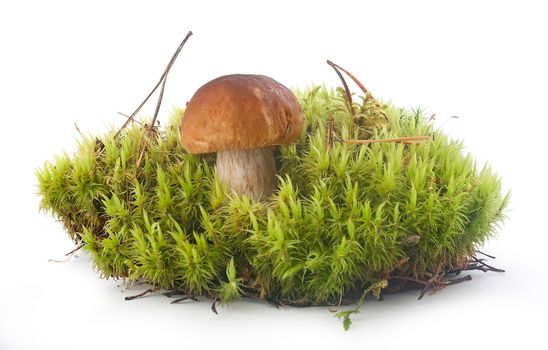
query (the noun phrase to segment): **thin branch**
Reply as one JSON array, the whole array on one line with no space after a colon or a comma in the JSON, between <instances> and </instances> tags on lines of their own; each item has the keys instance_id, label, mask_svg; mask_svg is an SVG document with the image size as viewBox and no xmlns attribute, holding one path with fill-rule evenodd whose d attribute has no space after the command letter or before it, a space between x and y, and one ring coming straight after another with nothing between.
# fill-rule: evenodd
<instances>
[{"instance_id":1,"label":"thin branch","mask_svg":"<svg viewBox=\"0 0 548 350\"><path fill-rule=\"evenodd\" d=\"M333 113L330 113L329 126L328 125L327 138L327 148L328 152L329 152L332 146L333 140L333 135L334 121L334 117Z\"/></svg>"},{"instance_id":2,"label":"thin branch","mask_svg":"<svg viewBox=\"0 0 548 350\"><path fill-rule=\"evenodd\" d=\"M428 280L421 280L416 278L404 276L390 276L390 279L400 280L414 283L417 285L422 287L421 292L418 298L420 300L426 295L427 291L431 289L433 293L442 289L449 285L451 285L471 280L473 278L469 275L452 279L446 279L447 273L438 273L433 276Z\"/></svg>"},{"instance_id":3,"label":"thin branch","mask_svg":"<svg viewBox=\"0 0 548 350\"><path fill-rule=\"evenodd\" d=\"M176 295L184 295L182 296L188 295L188 293L184 291L175 289L171 290L170 290L162 294L165 296L169 298L170 298Z\"/></svg>"},{"instance_id":4,"label":"thin branch","mask_svg":"<svg viewBox=\"0 0 548 350\"><path fill-rule=\"evenodd\" d=\"M443 277L444 276L440 274L436 274L427 281L419 296L418 300L421 300L424 296L428 290L430 288L431 288L435 291L442 288L440 285L440 282Z\"/></svg>"},{"instance_id":5,"label":"thin branch","mask_svg":"<svg viewBox=\"0 0 548 350\"><path fill-rule=\"evenodd\" d=\"M399 143L399 142L408 144L417 142L422 141L430 140L433 138L430 136L416 136L412 137L393 138L389 139L371 139L367 140L349 139L344 139L336 137L335 140L342 143L353 144L363 144L380 143L395 142Z\"/></svg>"},{"instance_id":6,"label":"thin branch","mask_svg":"<svg viewBox=\"0 0 548 350\"><path fill-rule=\"evenodd\" d=\"M126 114L121 112L118 112L116 113L126 118L130 118L130 116ZM133 122L135 122L142 126L142 123L140 121L133 119Z\"/></svg>"},{"instance_id":7,"label":"thin branch","mask_svg":"<svg viewBox=\"0 0 548 350\"><path fill-rule=\"evenodd\" d=\"M337 308L328 308L329 311L333 313L338 312L339 309L342 304L343 297L343 293L341 292L340 291L340 295L338 303L336 307Z\"/></svg>"},{"instance_id":8,"label":"thin branch","mask_svg":"<svg viewBox=\"0 0 548 350\"><path fill-rule=\"evenodd\" d=\"M129 296L125 297L125 300L128 301L145 296L147 294L155 292L160 289L156 287L152 287L154 288L150 288L138 294L131 296Z\"/></svg>"},{"instance_id":9,"label":"thin branch","mask_svg":"<svg viewBox=\"0 0 548 350\"><path fill-rule=\"evenodd\" d=\"M376 106L380 107L380 105L378 102L372 95L356 77L347 70L340 66L328 60L328 64L334 68L335 69L339 69L344 72L347 76L351 78L356 85L361 89L364 94L367 99L368 95L374 102ZM387 120L388 118L385 112L381 107L380 110L383 115Z\"/></svg>"},{"instance_id":10,"label":"thin branch","mask_svg":"<svg viewBox=\"0 0 548 350\"><path fill-rule=\"evenodd\" d=\"M466 271L478 270L484 272L489 272L490 270L490 269L481 265L477 264L469 264L466 268L462 269Z\"/></svg>"},{"instance_id":11,"label":"thin branch","mask_svg":"<svg viewBox=\"0 0 548 350\"><path fill-rule=\"evenodd\" d=\"M353 107L353 102L350 90L344 78L340 72L339 69L340 67L331 61L327 59L327 64L331 66L335 71L342 83L345 91L346 96L348 100L349 106L353 119L354 124L356 124L357 123L356 114Z\"/></svg>"},{"instance_id":12,"label":"thin branch","mask_svg":"<svg viewBox=\"0 0 548 350\"><path fill-rule=\"evenodd\" d=\"M168 74L175 61L181 50L190 36L193 34L190 30L187 35L183 40L173 55L162 76L160 93L158 99L155 110L153 118L149 126L149 129L147 130L148 134L151 134L155 124L159 111L163 97L165 89ZM139 155L135 166L136 172L135 178L137 176L138 170L144 155L147 143L140 143L139 148Z\"/></svg>"},{"instance_id":13,"label":"thin branch","mask_svg":"<svg viewBox=\"0 0 548 350\"><path fill-rule=\"evenodd\" d=\"M80 240L79 244L72 250L64 255L68 257L69 257L73 255L79 250L83 247L84 247L86 243L81 240Z\"/></svg>"},{"instance_id":14,"label":"thin branch","mask_svg":"<svg viewBox=\"0 0 548 350\"><path fill-rule=\"evenodd\" d=\"M390 279L394 279L406 281L412 282L420 285L427 286L429 282L421 280L415 278L403 276L390 276Z\"/></svg>"},{"instance_id":15,"label":"thin branch","mask_svg":"<svg viewBox=\"0 0 548 350\"><path fill-rule=\"evenodd\" d=\"M219 298L218 297L214 297L216 298L214 299L212 304L211 307L212 312L213 312L218 315L218 312L216 308L216 304L219 302Z\"/></svg>"},{"instance_id":16,"label":"thin branch","mask_svg":"<svg viewBox=\"0 0 548 350\"><path fill-rule=\"evenodd\" d=\"M431 285L425 285L422 289L420 294L418 298L418 300L421 300L423 298L427 291L430 286Z\"/></svg>"},{"instance_id":17,"label":"thin branch","mask_svg":"<svg viewBox=\"0 0 548 350\"><path fill-rule=\"evenodd\" d=\"M471 258L477 263L485 267L491 271L495 272L499 272L504 273L505 271L505 270L497 268L494 267L490 265L485 263L483 260L473 257Z\"/></svg>"},{"instance_id":18,"label":"thin branch","mask_svg":"<svg viewBox=\"0 0 548 350\"><path fill-rule=\"evenodd\" d=\"M74 125L77 131L80 135L83 139L84 137L84 136L80 130L77 124L76 123L75 121L74 124Z\"/></svg>"},{"instance_id":19,"label":"thin branch","mask_svg":"<svg viewBox=\"0 0 548 350\"><path fill-rule=\"evenodd\" d=\"M62 263L66 262L70 260L71 256L69 257L67 257L63 259L48 259L48 262Z\"/></svg>"},{"instance_id":20,"label":"thin branch","mask_svg":"<svg viewBox=\"0 0 548 350\"><path fill-rule=\"evenodd\" d=\"M67 253L65 255L66 258L62 259L48 259L48 262L53 262L60 263L69 261L76 252L84 246L85 246L85 243L80 240L75 248Z\"/></svg>"},{"instance_id":21,"label":"thin branch","mask_svg":"<svg viewBox=\"0 0 548 350\"><path fill-rule=\"evenodd\" d=\"M167 70L161 87L160 92L156 106L152 121L151 121L148 132L151 133L156 122L159 111L163 97L166 84L167 80L167 72L171 67L170 65Z\"/></svg>"},{"instance_id":22,"label":"thin branch","mask_svg":"<svg viewBox=\"0 0 548 350\"><path fill-rule=\"evenodd\" d=\"M278 301L280 306L284 307L288 306L297 307L308 307L314 305L313 301L300 299L301 300L283 299L279 299ZM323 303L322 304L318 304L318 306L333 306Z\"/></svg>"},{"instance_id":23,"label":"thin branch","mask_svg":"<svg viewBox=\"0 0 548 350\"><path fill-rule=\"evenodd\" d=\"M165 80L170 69L189 37L193 34L192 31L189 31L175 52L164 71L159 80L156 84L152 90L136 109L129 117L115 135L115 139L119 135L124 128L130 123L148 100L156 90L161 84L165 87ZM161 103L161 97L158 102ZM156 109L159 109L158 105Z\"/></svg>"},{"instance_id":24,"label":"thin branch","mask_svg":"<svg viewBox=\"0 0 548 350\"><path fill-rule=\"evenodd\" d=\"M472 280L472 276L471 275L467 275L465 276L449 280L442 282L446 285L451 285L460 283L465 281L469 281Z\"/></svg>"},{"instance_id":25,"label":"thin branch","mask_svg":"<svg viewBox=\"0 0 548 350\"><path fill-rule=\"evenodd\" d=\"M362 90L365 95L366 93L367 95L368 91L359 80L348 71L342 67L328 60L327 63L335 69L335 68L339 69L344 72L347 76L351 78L358 87Z\"/></svg>"},{"instance_id":26,"label":"thin branch","mask_svg":"<svg viewBox=\"0 0 548 350\"><path fill-rule=\"evenodd\" d=\"M481 251L477 250L476 251L476 252L487 257L492 259L496 259L496 257L485 253Z\"/></svg>"},{"instance_id":27,"label":"thin branch","mask_svg":"<svg viewBox=\"0 0 548 350\"><path fill-rule=\"evenodd\" d=\"M182 297L172 301L171 304L176 304L184 301L187 300L199 301L199 299L195 296L190 295L186 295Z\"/></svg>"},{"instance_id":28,"label":"thin branch","mask_svg":"<svg viewBox=\"0 0 548 350\"><path fill-rule=\"evenodd\" d=\"M437 132L443 128L449 121L455 119L459 119L459 117L457 116L452 116L450 117L443 122L436 130L436 132ZM435 117L435 114L434 115Z\"/></svg>"},{"instance_id":29,"label":"thin branch","mask_svg":"<svg viewBox=\"0 0 548 350\"><path fill-rule=\"evenodd\" d=\"M135 176L134 176L136 179L138 172L139 174L139 167L143 158L145 152L146 146L146 142L144 146L140 143L139 146L139 154L136 162L135 169Z\"/></svg>"}]
</instances>

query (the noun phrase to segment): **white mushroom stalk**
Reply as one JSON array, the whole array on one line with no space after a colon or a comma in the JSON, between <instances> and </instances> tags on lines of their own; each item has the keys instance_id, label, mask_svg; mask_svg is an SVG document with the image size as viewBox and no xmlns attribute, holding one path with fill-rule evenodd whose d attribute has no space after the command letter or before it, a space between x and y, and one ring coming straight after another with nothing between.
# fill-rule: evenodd
<instances>
[{"instance_id":1,"label":"white mushroom stalk","mask_svg":"<svg viewBox=\"0 0 548 350\"><path fill-rule=\"evenodd\" d=\"M241 150L230 150L217 152L217 173L220 181L225 184L232 190L239 194L243 194L250 198L253 202L258 202L272 195L275 190L277 185L276 172L276 167L271 147L264 147L264 148Z\"/></svg>"}]
</instances>

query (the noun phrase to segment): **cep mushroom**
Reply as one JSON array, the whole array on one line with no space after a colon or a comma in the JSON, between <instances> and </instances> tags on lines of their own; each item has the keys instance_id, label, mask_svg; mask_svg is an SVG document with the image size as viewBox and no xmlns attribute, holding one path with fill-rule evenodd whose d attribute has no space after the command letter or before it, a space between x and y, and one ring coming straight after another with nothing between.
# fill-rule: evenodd
<instances>
[{"instance_id":1,"label":"cep mushroom","mask_svg":"<svg viewBox=\"0 0 548 350\"><path fill-rule=\"evenodd\" d=\"M303 115L296 96L285 86L266 76L245 74L234 74L216 78L199 88L187 105L182 122L181 130L184 149L193 154L217 152L216 168L219 180L237 193L245 195L255 202L261 201L273 193L277 186L276 169L271 146L293 143L298 138L303 124Z\"/></svg>"}]
</instances>

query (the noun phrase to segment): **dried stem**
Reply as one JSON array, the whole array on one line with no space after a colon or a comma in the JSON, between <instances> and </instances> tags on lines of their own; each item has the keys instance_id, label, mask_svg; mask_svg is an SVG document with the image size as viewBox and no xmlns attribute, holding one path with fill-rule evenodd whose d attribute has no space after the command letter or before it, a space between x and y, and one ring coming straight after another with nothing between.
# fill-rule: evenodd
<instances>
[{"instance_id":1,"label":"dried stem","mask_svg":"<svg viewBox=\"0 0 548 350\"><path fill-rule=\"evenodd\" d=\"M337 71L339 70L343 71L346 75L352 79L357 86L361 89L367 99L368 95L374 102L377 107L380 107L380 104L378 102L364 86L356 77L347 70L340 66L329 60L328 59L327 63L336 70L338 75L342 80L341 74ZM381 109L379 109L385 118L388 119L384 110L380 108ZM346 85L343 79L343 85L345 85L346 87ZM348 100L351 101L351 98ZM355 117L354 113L353 116Z\"/></svg>"},{"instance_id":2,"label":"dried stem","mask_svg":"<svg viewBox=\"0 0 548 350\"><path fill-rule=\"evenodd\" d=\"M155 114L152 125L153 125L157 115L163 94L163 89L165 85L165 80L170 69L189 37L193 34L192 31L189 31L175 52L164 71L159 80L156 84L152 90L136 109L128 118L122 126L115 135L115 139L119 135L124 128L130 123L148 100L160 85L162 84L162 89L160 97L158 101Z\"/></svg>"},{"instance_id":3,"label":"dried stem","mask_svg":"<svg viewBox=\"0 0 548 350\"><path fill-rule=\"evenodd\" d=\"M342 304L343 297L343 293L341 292L340 291L340 295L338 303L336 307L337 308L328 308L329 311L333 313L338 312L339 309Z\"/></svg>"},{"instance_id":4,"label":"dried stem","mask_svg":"<svg viewBox=\"0 0 548 350\"><path fill-rule=\"evenodd\" d=\"M350 90L344 78L340 72L339 69L340 67L331 61L327 59L327 64L331 66L335 71L342 83L345 91L346 96L348 100L349 106L353 119L354 124L357 124L357 121L356 114L353 107L353 102Z\"/></svg>"},{"instance_id":5,"label":"dried stem","mask_svg":"<svg viewBox=\"0 0 548 350\"><path fill-rule=\"evenodd\" d=\"M477 250L476 251L476 252L482 255L492 259L496 259L496 257L485 253L481 251Z\"/></svg>"},{"instance_id":6,"label":"dried stem","mask_svg":"<svg viewBox=\"0 0 548 350\"><path fill-rule=\"evenodd\" d=\"M82 132L80 130L77 124L76 123L75 121L74 124L74 125L77 131L83 139L84 137L84 136Z\"/></svg>"},{"instance_id":7,"label":"dried stem","mask_svg":"<svg viewBox=\"0 0 548 350\"><path fill-rule=\"evenodd\" d=\"M167 292L163 293L163 295L170 298L176 295L180 295L184 296L189 295L188 293L182 290L172 289L174 290L168 290Z\"/></svg>"},{"instance_id":8,"label":"dried stem","mask_svg":"<svg viewBox=\"0 0 548 350\"><path fill-rule=\"evenodd\" d=\"M187 300L199 301L199 300L196 296L190 295L184 295L184 296L172 301L171 304L176 304L184 301Z\"/></svg>"},{"instance_id":9,"label":"dried stem","mask_svg":"<svg viewBox=\"0 0 548 350\"><path fill-rule=\"evenodd\" d=\"M388 279L393 280L398 280L410 282L412 283L411 287L404 285L399 286L392 291L400 291L403 289L413 289L420 285L422 289L419 297L419 301L424 296L429 289L430 289L434 292L447 286L471 280L472 279L471 275L455 278L448 278L449 275L457 275L464 271L479 270L485 272L505 272L505 270L496 268L485 263L483 258L482 260L472 256L465 264L462 268L446 270L433 274L433 276L427 280L423 280L416 278L405 276L389 276ZM491 256L478 251L478 253L491 257Z\"/></svg>"},{"instance_id":10,"label":"dried stem","mask_svg":"<svg viewBox=\"0 0 548 350\"><path fill-rule=\"evenodd\" d=\"M342 83L350 106L350 110L352 114L354 124L357 124L357 119L355 111L354 112L352 97L350 91L346 82L340 71L342 71L355 82L365 95L365 99L364 104L369 98L383 115L386 120L388 120L387 115L378 102L356 77L348 71L342 67L327 59L327 64L333 68L339 77ZM430 140L433 138L429 136L424 136L408 137L388 139L372 140L345 140L339 137L334 137L332 132L333 130L333 116L331 113L330 117L330 121L327 138L328 143L327 148L328 152L331 149L333 140L348 144L364 144L393 142L402 143L408 145L418 144L421 141Z\"/></svg>"},{"instance_id":11,"label":"dried stem","mask_svg":"<svg viewBox=\"0 0 548 350\"><path fill-rule=\"evenodd\" d=\"M278 301L280 305L284 307L288 306L297 307L308 307L314 305L310 300L305 300L299 299L301 300L283 299L279 299ZM318 303L318 306L330 306L326 304L319 305Z\"/></svg>"},{"instance_id":12,"label":"dried stem","mask_svg":"<svg viewBox=\"0 0 548 350\"><path fill-rule=\"evenodd\" d=\"M327 150L330 151L333 141L333 135L334 121L334 117L333 113L330 113L330 117L329 122L327 134Z\"/></svg>"},{"instance_id":13,"label":"dried stem","mask_svg":"<svg viewBox=\"0 0 548 350\"><path fill-rule=\"evenodd\" d=\"M440 273L437 273L428 280L424 286L417 300L421 300L429 289L432 289L433 291L434 292L443 288L446 286L444 279L445 275Z\"/></svg>"},{"instance_id":14,"label":"dried stem","mask_svg":"<svg viewBox=\"0 0 548 350\"><path fill-rule=\"evenodd\" d=\"M219 298L218 297L214 297L216 298L214 299L212 304L211 307L212 312L213 312L218 315L218 312L216 308L216 304L219 302Z\"/></svg>"},{"instance_id":15,"label":"dried stem","mask_svg":"<svg viewBox=\"0 0 548 350\"><path fill-rule=\"evenodd\" d=\"M499 272L505 272L505 270L497 268L494 267L485 263L482 259L478 259L474 257L471 258L477 263L488 269L488 271Z\"/></svg>"},{"instance_id":16,"label":"dried stem","mask_svg":"<svg viewBox=\"0 0 548 350\"><path fill-rule=\"evenodd\" d=\"M183 290L173 289L163 293L163 295L170 298L176 295L180 295L183 297L180 297L172 301L171 304L176 304L186 300L200 301L197 295L189 294Z\"/></svg>"},{"instance_id":17,"label":"dried stem","mask_svg":"<svg viewBox=\"0 0 548 350\"><path fill-rule=\"evenodd\" d=\"M335 138L335 140L342 143L353 144L361 144L382 143L392 142L401 143L405 143L407 144L421 141L430 140L433 138L430 136L415 136L413 137L392 138L390 139L371 139L365 140L349 139Z\"/></svg>"},{"instance_id":18,"label":"dried stem","mask_svg":"<svg viewBox=\"0 0 548 350\"><path fill-rule=\"evenodd\" d=\"M79 250L83 247L84 247L86 243L81 240L80 241L74 249L69 252L65 254L65 256L70 257L76 253Z\"/></svg>"},{"instance_id":19,"label":"dried stem","mask_svg":"<svg viewBox=\"0 0 548 350\"><path fill-rule=\"evenodd\" d=\"M175 61L183 47L188 39L193 33L190 30L173 55L164 72L159 82L155 87L151 93L139 107L139 110L145 102L161 83L161 87L153 118L146 133L151 134L158 115L161 104L163 97L168 74ZM135 168L136 172L135 177L137 176L138 170L140 165L143 158L146 147L146 143L141 142L139 146L139 155L137 159ZM134 112L126 122L122 128L122 129L128 124L129 120L134 118L136 112ZM117 136L120 131L114 136Z\"/></svg>"},{"instance_id":20,"label":"dried stem","mask_svg":"<svg viewBox=\"0 0 548 350\"><path fill-rule=\"evenodd\" d=\"M406 281L412 282L417 284L425 286L429 284L427 283L429 282L418 279L410 277L402 276L390 276L390 279L394 279Z\"/></svg>"},{"instance_id":21,"label":"dried stem","mask_svg":"<svg viewBox=\"0 0 548 350\"><path fill-rule=\"evenodd\" d=\"M166 74L163 80L158 99L157 103L153 117L149 127L149 135L152 131L155 123L156 122L159 111L163 97L166 83L167 79L167 73L171 67L170 65L166 70ZM175 55L179 54L177 52Z\"/></svg>"},{"instance_id":22,"label":"dried stem","mask_svg":"<svg viewBox=\"0 0 548 350\"><path fill-rule=\"evenodd\" d=\"M139 150L138 156L135 167L135 173L134 177L136 178L139 172L139 168L145 152L146 147L146 143L143 145L141 141L139 144Z\"/></svg>"},{"instance_id":23,"label":"dried stem","mask_svg":"<svg viewBox=\"0 0 548 350\"><path fill-rule=\"evenodd\" d=\"M466 281L468 281L472 280L472 279L471 275L467 275L465 276L453 279L446 281L442 282L446 285L451 285L459 283Z\"/></svg>"},{"instance_id":24,"label":"dried stem","mask_svg":"<svg viewBox=\"0 0 548 350\"><path fill-rule=\"evenodd\" d=\"M125 300L128 301L145 296L147 294L152 293L160 289L156 287L152 287L154 288L150 288L138 294L131 296L129 296L125 297Z\"/></svg>"},{"instance_id":25,"label":"dried stem","mask_svg":"<svg viewBox=\"0 0 548 350\"><path fill-rule=\"evenodd\" d=\"M82 248L85 244L81 239L77 244L75 248L67 253L65 255L66 258L57 260L58 259L48 259L48 262L53 262L60 263L69 261L76 252Z\"/></svg>"},{"instance_id":26,"label":"dried stem","mask_svg":"<svg viewBox=\"0 0 548 350\"><path fill-rule=\"evenodd\" d=\"M328 60L327 63L335 69L335 68L339 69L344 72L347 76L351 78L358 87L362 90L365 95L366 93L367 95L368 91L358 79L348 71L342 67Z\"/></svg>"},{"instance_id":27,"label":"dried stem","mask_svg":"<svg viewBox=\"0 0 548 350\"><path fill-rule=\"evenodd\" d=\"M126 118L130 118L130 116L126 114L121 112L118 112L116 113ZM135 122L139 124L139 125L143 125L142 124L140 121L133 119L133 122Z\"/></svg>"}]
</instances>

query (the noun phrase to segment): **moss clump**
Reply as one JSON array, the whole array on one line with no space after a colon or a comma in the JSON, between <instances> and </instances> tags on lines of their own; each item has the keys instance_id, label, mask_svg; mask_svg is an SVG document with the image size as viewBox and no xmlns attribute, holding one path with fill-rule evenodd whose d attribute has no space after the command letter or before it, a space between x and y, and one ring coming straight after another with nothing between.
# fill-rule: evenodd
<instances>
[{"instance_id":1,"label":"moss clump","mask_svg":"<svg viewBox=\"0 0 548 350\"><path fill-rule=\"evenodd\" d=\"M420 111L370 104L366 98L354 106L358 121L354 123L342 93L318 87L296 92L305 115L305 125L298 141L277 151L279 190L267 201L252 205L247 198L229 195L216 179L213 156L189 155L181 146L179 128L182 111L176 111L167 126L150 137L137 124L129 125L117 139L112 131L100 138L83 138L74 156L62 155L37 170L42 207L61 220L73 241L83 241L96 269L105 277L125 278L131 281L145 281L158 288L183 291L191 295L206 294L227 302L240 296L252 296L271 301L303 305L325 305L354 300L373 286L386 287L392 276L427 279L444 271L463 268L476 251L495 231L509 198L501 193L500 179L487 167L478 170L473 159L463 153L462 143L452 140L433 128ZM326 136L330 112L335 116L335 135L345 138L361 139L430 135L433 140L413 145L390 143L355 145L335 142L328 152ZM136 161L143 146L145 151L141 162Z\"/></svg>"}]
</instances>

